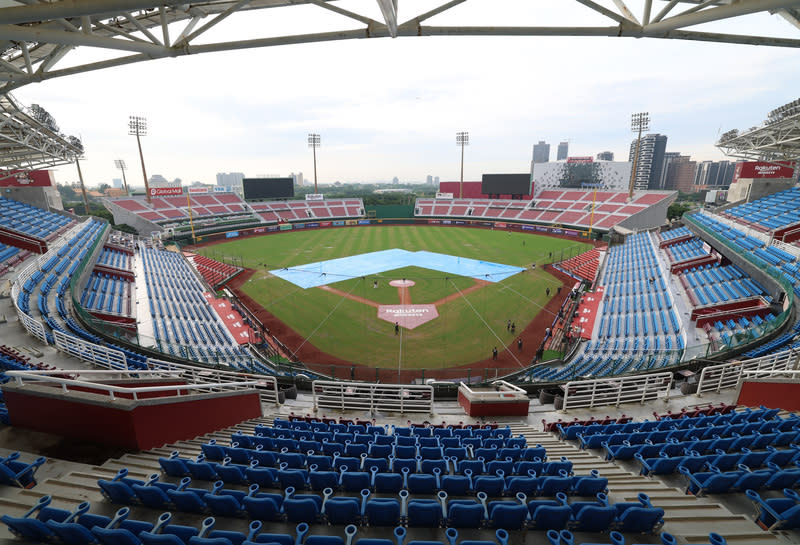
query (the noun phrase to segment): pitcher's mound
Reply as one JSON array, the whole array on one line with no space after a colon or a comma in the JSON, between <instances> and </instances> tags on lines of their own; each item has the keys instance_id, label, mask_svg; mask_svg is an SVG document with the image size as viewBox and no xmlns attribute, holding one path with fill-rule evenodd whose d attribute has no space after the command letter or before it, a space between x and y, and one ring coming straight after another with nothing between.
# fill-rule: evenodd
<instances>
[{"instance_id":1,"label":"pitcher's mound","mask_svg":"<svg viewBox=\"0 0 800 545\"><path fill-rule=\"evenodd\" d=\"M435 305L431 304L422 304L416 305L412 304L410 305L380 305L378 308L378 318L389 322L393 325L396 321L401 327L408 329L412 329L418 326L438 317L438 312Z\"/></svg>"},{"instance_id":2,"label":"pitcher's mound","mask_svg":"<svg viewBox=\"0 0 800 545\"><path fill-rule=\"evenodd\" d=\"M403 279L401 280L393 280L389 282L389 285L393 287L410 287L415 285L415 282L411 280Z\"/></svg>"}]
</instances>

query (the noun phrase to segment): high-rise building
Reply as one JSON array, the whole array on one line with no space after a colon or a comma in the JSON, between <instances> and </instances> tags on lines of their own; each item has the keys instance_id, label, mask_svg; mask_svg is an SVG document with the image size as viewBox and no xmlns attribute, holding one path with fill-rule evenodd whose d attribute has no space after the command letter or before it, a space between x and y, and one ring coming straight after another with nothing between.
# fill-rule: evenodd
<instances>
[{"instance_id":1,"label":"high-rise building","mask_svg":"<svg viewBox=\"0 0 800 545\"><path fill-rule=\"evenodd\" d=\"M395 185L399 184L399 178L395 176L395 177L392 178L392 184Z\"/></svg>"},{"instance_id":2,"label":"high-rise building","mask_svg":"<svg viewBox=\"0 0 800 545\"><path fill-rule=\"evenodd\" d=\"M642 136L639 148L639 155L636 164L636 169L634 181L634 189L639 190L657 189L660 182L661 172L667 140L667 136L659 134L650 134ZM637 142L635 139L631 144L629 156L629 161L633 162L637 146Z\"/></svg>"},{"instance_id":3,"label":"high-rise building","mask_svg":"<svg viewBox=\"0 0 800 545\"><path fill-rule=\"evenodd\" d=\"M534 144L533 149L533 163L544 163L549 162L550 145L543 141L539 141L538 144Z\"/></svg>"},{"instance_id":4,"label":"high-rise building","mask_svg":"<svg viewBox=\"0 0 800 545\"><path fill-rule=\"evenodd\" d=\"M695 190L712 189L724 189L729 187L732 181L735 168L735 164L728 161L704 161L698 165L694 180Z\"/></svg>"},{"instance_id":5,"label":"high-rise building","mask_svg":"<svg viewBox=\"0 0 800 545\"><path fill-rule=\"evenodd\" d=\"M557 161L566 160L568 156L568 149L569 145L568 142L560 142L557 148Z\"/></svg>"},{"instance_id":6,"label":"high-rise building","mask_svg":"<svg viewBox=\"0 0 800 545\"><path fill-rule=\"evenodd\" d=\"M235 172L229 173L217 173L216 178L217 182L217 186L230 187L233 192L242 193L242 181L245 176L243 173Z\"/></svg>"},{"instance_id":7,"label":"high-rise building","mask_svg":"<svg viewBox=\"0 0 800 545\"><path fill-rule=\"evenodd\" d=\"M296 173L291 172L290 176L293 180L294 185L301 187L304 185L304 179L303 174L302 172Z\"/></svg>"},{"instance_id":8,"label":"high-rise building","mask_svg":"<svg viewBox=\"0 0 800 545\"><path fill-rule=\"evenodd\" d=\"M691 160L690 156L679 155L670 160L667 166L667 172L663 189L670 190L676 190L685 193L689 193L693 192L693 185L697 163Z\"/></svg>"},{"instance_id":9,"label":"high-rise building","mask_svg":"<svg viewBox=\"0 0 800 545\"><path fill-rule=\"evenodd\" d=\"M440 180L439 176L435 176L434 179L434 185L438 186L440 181Z\"/></svg>"},{"instance_id":10,"label":"high-rise building","mask_svg":"<svg viewBox=\"0 0 800 545\"><path fill-rule=\"evenodd\" d=\"M427 175L426 180L427 185L432 185L433 183L433 176L431 175Z\"/></svg>"},{"instance_id":11,"label":"high-rise building","mask_svg":"<svg viewBox=\"0 0 800 545\"><path fill-rule=\"evenodd\" d=\"M116 179L112 179L112 186L115 188L122 188L123 186L123 181L122 179L118 179L114 178Z\"/></svg>"},{"instance_id":12,"label":"high-rise building","mask_svg":"<svg viewBox=\"0 0 800 545\"><path fill-rule=\"evenodd\" d=\"M602 161L614 161L614 153L610 151L604 151L597 154L596 159Z\"/></svg>"},{"instance_id":13,"label":"high-rise building","mask_svg":"<svg viewBox=\"0 0 800 545\"><path fill-rule=\"evenodd\" d=\"M681 156L680 152L665 152L659 177L658 185L657 189L666 189L667 177L668 177L669 167L672 161Z\"/></svg>"}]
</instances>

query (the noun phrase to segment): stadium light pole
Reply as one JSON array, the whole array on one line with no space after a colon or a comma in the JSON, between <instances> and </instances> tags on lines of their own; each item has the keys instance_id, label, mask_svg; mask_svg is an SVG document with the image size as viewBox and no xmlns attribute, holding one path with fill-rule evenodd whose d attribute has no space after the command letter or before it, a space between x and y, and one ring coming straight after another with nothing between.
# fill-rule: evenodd
<instances>
[{"instance_id":1,"label":"stadium light pole","mask_svg":"<svg viewBox=\"0 0 800 545\"><path fill-rule=\"evenodd\" d=\"M308 146L312 148L313 152L314 162L314 193L317 194L318 193L317 186L317 179L316 156L316 150L320 145L320 135L315 133L308 133Z\"/></svg>"},{"instance_id":2,"label":"stadium light pole","mask_svg":"<svg viewBox=\"0 0 800 545\"><path fill-rule=\"evenodd\" d=\"M641 142L641 136L643 131L649 130L649 112L642 112L631 115L631 128L633 132L638 132L631 175L628 200L631 201L633 200L634 185L635 181Z\"/></svg>"},{"instance_id":3,"label":"stadium light pole","mask_svg":"<svg viewBox=\"0 0 800 545\"><path fill-rule=\"evenodd\" d=\"M151 199L148 180L147 177L140 139L140 136L146 136L147 133L146 118L138 116L129 116L129 135L135 135L137 140L145 186L146 196L147 203L151 203Z\"/></svg>"},{"instance_id":4,"label":"stadium light pole","mask_svg":"<svg viewBox=\"0 0 800 545\"><path fill-rule=\"evenodd\" d=\"M461 169L459 191L459 198L463 198L463 185L464 157L464 147L469 144L469 133L466 131L456 132L456 141L457 145L461 147Z\"/></svg>"},{"instance_id":5,"label":"stadium light pole","mask_svg":"<svg viewBox=\"0 0 800 545\"><path fill-rule=\"evenodd\" d=\"M121 159L116 159L118 160L114 160L115 167L121 170L123 178L124 186L126 196L130 195L128 188L125 174L126 166L125 161Z\"/></svg>"},{"instance_id":6,"label":"stadium light pole","mask_svg":"<svg viewBox=\"0 0 800 545\"><path fill-rule=\"evenodd\" d=\"M85 215L89 216L89 206L83 177L80 165L80 159L85 157L82 155L76 155L75 159L78 172L84 206L85 211Z\"/></svg>"}]
</instances>

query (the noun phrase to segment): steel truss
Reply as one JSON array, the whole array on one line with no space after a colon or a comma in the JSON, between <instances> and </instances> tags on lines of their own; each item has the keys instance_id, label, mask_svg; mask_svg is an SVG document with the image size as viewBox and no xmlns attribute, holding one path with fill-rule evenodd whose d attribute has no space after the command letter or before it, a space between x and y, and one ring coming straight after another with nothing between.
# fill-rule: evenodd
<instances>
[{"instance_id":1,"label":"steel truss","mask_svg":"<svg viewBox=\"0 0 800 545\"><path fill-rule=\"evenodd\" d=\"M728 156L761 161L800 160L800 110L790 115L769 119L759 127L753 127L744 131L732 130L723 134L716 145Z\"/></svg>"},{"instance_id":2,"label":"steel truss","mask_svg":"<svg viewBox=\"0 0 800 545\"><path fill-rule=\"evenodd\" d=\"M53 119L42 109L35 105L29 108L23 108L9 95L0 95L0 171L21 170L32 170L57 166L71 163L83 153L83 147L79 139L61 134ZM0 178L6 176L6 172L0 172Z\"/></svg>"},{"instance_id":3,"label":"steel truss","mask_svg":"<svg viewBox=\"0 0 800 545\"><path fill-rule=\"evenodd\" d=\"M202 0L193 4L177 0L18 0L13 4L0 9L0 93L5 93L32 82L165 57L302 43L388 37L435 36L595 36L674 39L788 47L800 47L800 38L717 33L687 29L696 25L761 13L779 14L800 32L800 0L637 0L638 16L621 0L604 0L607 6L592 0L574 0L606 22L606 26L573 26L565 15L565 26L448 26L426 25L426 21L467 1L451 0L403 22L398 21L397 0L377 0L383 20L379 21L349 10L330 0ZM204 33L220 23L235 24L235 17L254 10L281 8L287 9L302 4L337 13L351 26L355 20L361 27L324 32L211 43L201 43ZM113 58L66 67L63 59L78 46L106 49Z\"/></svg>"}]
</instances>

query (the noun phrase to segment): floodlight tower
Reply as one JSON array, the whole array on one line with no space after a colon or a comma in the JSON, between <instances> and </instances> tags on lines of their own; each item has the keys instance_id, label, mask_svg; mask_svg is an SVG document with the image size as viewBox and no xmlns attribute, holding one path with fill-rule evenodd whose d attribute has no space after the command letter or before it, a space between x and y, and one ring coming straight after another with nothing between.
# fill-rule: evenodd
<instances>
[{"instance_id":1,"label":"floodlight tower","mask_svg":"<svg viewBox=\"0 0 800 545\"><path fill-rule=\"evenodd\" d=\"M316 156L316 150L320 145L320 135L315 133L308 133L308 146L312 148L313 152L314 162L314 193L317 194L318 193L317 186L317 179Z\"/></svg>"},{"instance_id":2,"label":"floodlight tower","mask_svg":"<svg viewBox=\"0 0 800 545\"><path fill-rule=\"evenodd\" d=\"M466 131L456 132L456 141L457 145L461 147L461 170L459 190L459 198L463 198L463 188L464 154L464 147L469 144L469 133Z\"/></svg>"},{"instance_id":3,"label":"floodlight tower","mask_svg":"<svg viewBox=\"0 0 800 545\"><path fill-rule=\"evenodd\" d=\"M146 198L148 203L150 203L151 199L148 180L147 177L140 140L140 136L146 136L147 132L146 121L146 117L133 116L129 116L129 135L136 135L137 140L145 186Z\"/></svg>"},{"instance_id":4,"label":"floodlight tower","mask_svg":"<svg viewBox=\"0 0 800 545\"><path fill-rule=\"evenodd\" d=\"M75 159L79 177L80 182L83 201L84 203L85 215L89 216L89 206L83 177L80 165L80 159L85 158L83 154L75 155Z\"/></svg>"},{"instance_id":5,"label":"floodlight tower","mask_svg":"<svg viewBox=\"0 0 800 545\"><path fill-rule=\"evenodd\" d=\"M628 200L631 201L633 200L634 185L640 149L642 131L649 130L649 112L642 112L631 115L631 127L632 131L637 132L638 130L638 135L636 144L629 188L629 193Z\"/></svg>"},{"instance_id":6,"label":"floodlight tower","mask_svg":"<svg viewBox=\"0 0 800 545\"><path fill-rule=\"evenodd\" d=\"M119 160L114 160L115 167L121 170L122 172L124 187L126 196L130 195L128 188L125 174L126 166L125 161L121 159L117 159Z\"/></svg>"}]
</instances>

